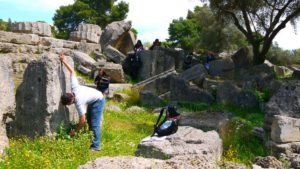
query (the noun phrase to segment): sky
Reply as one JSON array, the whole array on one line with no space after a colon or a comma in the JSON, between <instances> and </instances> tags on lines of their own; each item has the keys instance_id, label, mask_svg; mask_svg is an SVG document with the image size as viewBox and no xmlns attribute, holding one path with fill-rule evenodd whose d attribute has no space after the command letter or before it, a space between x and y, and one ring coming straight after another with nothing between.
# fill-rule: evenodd
<instances>
[{"instance_id":1,"label":"sky","mask_svg":"<svg viewBox=\"0 0 300 169\"><path fill-rule=\"evenodd\" d=\"M142 40L143 43L153 41L157 38L163 41L168 38L168 28L173 19L178 19L181 17L185 18L187 14L188 10L193 10L196 5L201 5L200 0L176 0L176 2L173 0L122 0L129 3L129 12L126 20L132 21L132 27L138 31L138 39ZM7 21L9 17L13 21L45 21L52 25L53 23L52 19L55 13L55 10L59 8L59 6L64 5L72 4L75 0L0 0L0 19ZM297 35L291 26L288 26L277 35L274 41L278 43L279 47L286 49L296 49L300 48L300 23L298 23Z\"/></svg>"}]
</instances>

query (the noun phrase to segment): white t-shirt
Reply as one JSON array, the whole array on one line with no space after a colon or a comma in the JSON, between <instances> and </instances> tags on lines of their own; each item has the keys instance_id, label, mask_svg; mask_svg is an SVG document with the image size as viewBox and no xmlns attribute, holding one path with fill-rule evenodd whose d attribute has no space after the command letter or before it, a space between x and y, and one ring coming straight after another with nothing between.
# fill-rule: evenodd
<instances>
[{"instance_id":1,"label":"white t-shirt","mask_svg":"<svg viewBox=\"0 0 300 169\"><path fill-rule=\"evenodd\" d=\"M75 105L77 110L79 114L79 116L86 114L86 109L88 104L92 103L100 99L100 100L103 99L103 94L99 91L93 88L80 85L79 84L77 79L76 76L72 75L71 78L71 89L72 91L75 95Z\"/></svg>"}]
</instances>

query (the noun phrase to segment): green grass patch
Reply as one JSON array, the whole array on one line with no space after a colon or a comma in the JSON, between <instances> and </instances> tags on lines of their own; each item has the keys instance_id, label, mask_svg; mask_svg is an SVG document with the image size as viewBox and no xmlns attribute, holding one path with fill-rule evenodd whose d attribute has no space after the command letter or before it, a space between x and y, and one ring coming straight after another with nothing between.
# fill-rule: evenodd
<instances>
[{"instance_id":1,"label":"green grass patch","mask_svg":"<svg viewBox=\"0 0 300 169\"><path fill-rule=\"evenodd\" d=\"M102 128L102 150L99 152L92 152L88 150L92 139L92 134L87 130L80 133L73 138L68 137L67 131L60 128L56 137L51 138L47 137L41 137L33 139L25 138L19 138L21 139L14 138L10 139L10 147L7 151L7 155L2 158L2 162L0 162L0 168L10 168L19 169L30 168L43 169L64 168L68 169L77 168L78 166L102 156L118 156L122 155L127 156L134 156L138 143L144 138L152 134L154 122L156 121L157 116L148 112L132 113L124 111L121 113L110 111L105 111L104 118L104 122ZM106 104L114 104L113 102L109 102Z\"/></svg>"},{"instance_id":2,"label":"green grass patch","mask_svg":"<svg viewBox=\"0 0 300 169\"><path fill-rule=\"evenodd\" d=\"M93 77L86 75L76 70L74 71L76 71L76 75L81 78L87 83L90 84L94 84L94 80Z\"/></svg>"},{"instance_id":3,"label":"green grass patch","mask_svg":"<svg viewBox=\"0 0 300 169\"><path fill-rule=\"evenodd\" d=\"M253 135L252 131L254 127L261 127L263 124L264 114L257 108L243 108L235 106L215 105L213 109L232 113L233 117L228 123L227 125L222 128L220 132L219 132L223 142L223 160L228 161L232 161L238 163L243 163L247 165L252 164L253 159L257 156L266 156L270 154L270 150L266 147L263 141Z\"/></svg>"}]
</instances>

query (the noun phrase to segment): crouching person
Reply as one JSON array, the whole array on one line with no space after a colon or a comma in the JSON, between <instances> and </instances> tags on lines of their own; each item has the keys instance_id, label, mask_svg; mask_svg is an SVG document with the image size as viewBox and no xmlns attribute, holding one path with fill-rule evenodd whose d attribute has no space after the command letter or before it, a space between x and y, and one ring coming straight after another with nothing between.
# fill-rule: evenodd
<instances>
[{"instance_id":1,"label":"crouching person","mask_svg":"<svg viewBox=\"0 0 300 169\"><path fill-rule=\"evenodd\" d=\"M105 99L100 91L90 87L79 85L78 81L76 77L74 69L66 62L63 54L59 54L59 58L64 65L65 65L69 72L71 77L71 93L66 93L61 96L61 103L64 105L70 105L74 103L76 107L77 111L79 115L79 122L76 128L71 130L69 135L72 137L84 126L86 121L87 121L93 133L93 140L90 149L94 151L101 151L101 124L103 115L103 111L105 103ZM89 107L88 112L86 107Z\"/></svg>"}]
</instances>

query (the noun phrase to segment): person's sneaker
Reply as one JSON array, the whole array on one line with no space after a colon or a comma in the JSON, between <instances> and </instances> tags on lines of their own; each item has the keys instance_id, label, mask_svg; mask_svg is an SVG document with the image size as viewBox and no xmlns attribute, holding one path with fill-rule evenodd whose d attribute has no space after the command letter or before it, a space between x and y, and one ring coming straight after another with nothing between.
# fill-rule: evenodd
<instances>
[{"instance_id":1,"label":"person's sneaker","mask_svg":"<svg viewBox=\"0 0 300 169\"><path fill-rule=\"evenodd\" d=\"M101 149L97 148L99 149L92 147L90 147L90 151L101 151Z\"/></svg>"}]
</instances>

